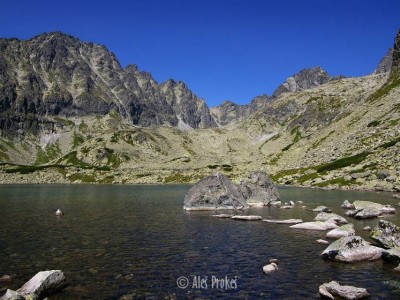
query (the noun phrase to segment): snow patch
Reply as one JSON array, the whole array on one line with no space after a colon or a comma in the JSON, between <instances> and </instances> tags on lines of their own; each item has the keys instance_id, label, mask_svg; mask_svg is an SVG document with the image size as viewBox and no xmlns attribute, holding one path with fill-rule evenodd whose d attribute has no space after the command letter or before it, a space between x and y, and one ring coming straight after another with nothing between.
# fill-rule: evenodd
<instances>
[{"instance_id":1,"label":"snow patch","mask_svg":"<svg viewBox=\"0 0 400 300\"><path fill-rule=\"evenodd\" d=\"M258 142L264 142L272 138L278 134L278 132L274 132L266 134L265 134L258 138Z\"/></svg>"},{"instance_id":2,"label":"snow patch","mask_svg":"<svg viewBox=\"0 0 400 300\"><path fill-rule=\"evenodd\" d=\"M46 147L48 146L46 145L53 144L59 139L60 135L61 134L55 133L49 133L51 134L47 134L41 135L40 140L40 146L44 151Z\"/></svg>"}]
</instances>

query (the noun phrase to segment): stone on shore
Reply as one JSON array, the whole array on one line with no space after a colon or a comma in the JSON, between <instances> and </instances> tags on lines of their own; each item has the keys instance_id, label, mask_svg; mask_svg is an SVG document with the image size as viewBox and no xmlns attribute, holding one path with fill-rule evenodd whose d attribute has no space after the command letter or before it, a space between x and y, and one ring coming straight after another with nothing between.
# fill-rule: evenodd
<instances>
[{"instance_id":1,"label":"stone on shore","mask_svg":"<svg viewBox=\"0 0 400 300\"><path fill-rule=\"evenodd\" d=\"M279 220L269 219L265 219L262 221L270 223L285 224L296 224L301 223L304 221L300 219L293 219Z\"/></svg>"},{"instance_id":2,"label":"stone on shore","mask_svg":"<svg viewBox=\"0 0 400 300\"><path fill-rule=\"evenodd\" d=\"M313 219L316 221L330 221L328 220L341 224L347 224L348 222L346 219L336 214L332 213L321 212Z\"/></svg>"},{"instance_id":3,"label":"stone on shore","mask_svg":"<svg viewBox=\"0 0 400 300\"><path fill-rule=\"evenodd\" d=\"M277 272L279 269L276 263L272 262L273 263L268 264L263 267L263 271L265 274L269 274L272 273Z\"/></svg>"},{"instance_id":4,"label":"stone on shore","mask_svg":"<svg viewBox=\"0 0 400 300\"><path fill-rule=\"evenodd\" d=\"M319 288L319 291L320 295L326 297L330 299L335 299L333 295L338 296L344 299L352 300L365 298L370 296L366 289L364 288L359 288L351 286L341 285L338 282L334 281L330 281L332 282L322 284Z\"/></svg>"},{"instance_id":5,"label":"stone on shore","mask_svg":"<svg viewBox=\"0 0 400 300\"><path fill-rule=\"evenodd\" d=\"M296 229L315 230L324 231L326 230L338 228L339 226L334 223L335 222L329 221L324 222L318 221L314 221L316 222L307 222L296 224L289 227L292 228Z\"/></svg>"},{"instance_id":6,"label":"stone on shore","mask_svg":"<svg viewBox=\"0 0 400 300\"><path fill-rule=\"evenodd\" d=\"M324 206L319 206L314 209L312 210L315 212L323 212L330 213L331 211L328 207Z\"/></svg>"},{"instance_id":7,"label":"stone on shore","mask_svg":"<svg viewBox=\"0 0 400 300\"><path fill-rule=\"evenodd\" d=\"M262 217L261 216L251 215L235 215L230 218L234 220L253 221L257 221L262 220Z\"/></svg>"},{"instance_id":8,"label":"stone on shore","mask_svg":"<svg viewBox=\"0 0 400 300\"><path fill-rule=\"evenodd\" d=\"M328 259L338 261L351 263L352 262L365 261L369 261L376 260L381 258L382 254L385 250L381 248L377 247L371 245L359 236L351 236L347 237L343 237L329 245L322 253L321 255L324 259Z\"/></svg>"},{"instance_id":9,"label":"stone on shore","mask_svg":"<svg viewBox=\"0 0 400 300\"><path fill-rule=\"evenodd\" d=\"M369 237L373 240L380 246L387 249L396 247L400 247L400 234L399 227L398 227L394 224L385 220L379 220L379 221L376 227L371 232Z\"/></svg>"},{"instance_id":10,"label":"stone on shore","mask_svg":"<svg viewBox=\"0 0 400 300\"><path fill-rule=\"evenodd\" d=\"M342 237L350 236L354 236L355 235L355 231L354 226L353 224L345 224L347 225L343 225L338 228L332 230L327 233L326 237L329 238L334 239L338 239Z\"/></svg>"},{"instance_id":11,"label":"stone on shore","mask_svg":"<svg viewBox=\"0 0 400 300\"><path fill-rule=\"evenodd\" d=\"M238 187L243 196L246 200L249 205L253 206L253 204L257 206L267 205L275 201L279 201L280 197L277 187L265 172L257 171L251 173L246 180L242 181Z\"/></svg>"},{"instance_id":12,"label":"stone on shore","mask_svg":"<svg viewBox=\"0 0 400 300\"><path fill-rule=\"evenodd\" d=\"M348 209L353 209L355 208L354 205L347 200L345 200L341 206L341 208Z\"/></svg>"},{"instance_id":13,"label":"stone on shore","mask_svg":"<svg viewBox=\"0 0 400 300\"><path fill-rule=\"evenodd\" d=\"M217 173L217 174L205 177L193 186L187 193L184 200L184 204L183 208L186 210L207 210L230 209L241 209L248 208L248 205L242 194L236 186L223 174Z\"/></svg>"},{"instance_id":14,"label":"stone on shore","mask_svg":"<svg viewBox=\"0 0 400 300\"><path fill-rule=\"evenodd\" d=\"M47 271L43 271L39 272L34 276L19 289L18 288L17 292L24 295L27 294L35 294L41 299L54 294L64 288L66 281L64 274L61 270L51 270Z\"/></svg>"}]
</instances>

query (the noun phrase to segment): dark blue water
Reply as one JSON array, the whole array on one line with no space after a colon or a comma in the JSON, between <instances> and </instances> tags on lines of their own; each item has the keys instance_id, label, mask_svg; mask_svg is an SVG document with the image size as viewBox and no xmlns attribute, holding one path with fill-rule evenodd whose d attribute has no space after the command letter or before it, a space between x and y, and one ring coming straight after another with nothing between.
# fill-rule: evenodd
<instances>
[{"instance_id":1,"label":"dark blue water","mask_svg":"<svg viewBox=\"0 0 400 300\"><path fill-rule=\"evenodd\" d=\"M182 208L183 198L190 186L62 185L9 185L0 187L0 277L7 273L15 278L9 283L0 283L0 293L5 292L5 288L17 288L40 270L63 269L69 284L66 289L50 299L118 299L125 295L125 299L196 299L200 298L275 299L311 299L316 297L319 285L327 281L336 280L343 284L366 287L374 299L400 299L399 276L391 270L395 266L382 261L351 264L336 263L322 260L319 256L326 246L316 244L315 239L324 238L326 232L314 232L290 229L288 225L271 224L264 222L245 222L210 217L213 212L185 212ZM340 191L330 191L295 188L281 188L280 193L283 200L303 201L305 206L313 208L318 205L328 205L334 212L344 214L339 207L344 200L369 200L385 204L397 204L390 194L383 193ZM275 207L255 208L244 212L274 218L301 218L306 221L312 220L317 214L302 208L298 203L294 209L286 210ZM271 275L263 275L262 268L271 257L279 259L280 272ZM375 226L379 219L360 221L349 219L354 224L358 234L367 239L367 233L361 229L366 225ZM66 214L61 218L54 215L56 208L61 208ZM399 225L399 215L392 215L387 219ZM186 288L176 286L178 282Z\"/></svg>"}]
</instances>

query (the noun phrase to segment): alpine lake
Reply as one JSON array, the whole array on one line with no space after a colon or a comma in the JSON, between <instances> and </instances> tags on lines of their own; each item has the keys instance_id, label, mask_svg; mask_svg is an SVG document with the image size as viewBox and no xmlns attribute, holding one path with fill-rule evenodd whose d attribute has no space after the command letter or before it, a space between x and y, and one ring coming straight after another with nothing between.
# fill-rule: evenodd
<instances>
[{"instance_id":1,"label":"alpine lake","mask_svg":"<svg viewBox=\"0 0 400 300\"><path fill-rule=\"evenodd\" d=\"M315 243L317 239L324 238L327 232L292 229L287 225L257 221L249 222L211 217L215 211L189 212L183 210L183 199L190 185L1 185L0 193L0 277L8 273L13 281L0 283L0 295L5 294L6 288L17 289L39 271L58 269L64 271L68 284L66 288L49 299L280 299L315 299L318 294L318 286L333 279L342 284L366 288L371 295L371 299L400 299L400 277L393 269L395 265L382 261L349 264L323 260L319 255L328 246ZM310 221L318 214L301 207L314 208L319 205L328 206L335 213L343 215L344 211L340 206L344 200L367 200L395 206L399 202L389 193L346 191L279 187L282 202L295 201L293 209L283 209L276 207L251 208L242 212L218 212L261 216L265 218L282 219L297 218ZM375 227L379 219L358 220L346 218L355 225L356 234L368 240L369 233L361 229L365 226ZM272 257L279 260L279 272L265 276L262 269ZM385 219L400 226L400 211L392 215L385 215ZM54 212L59 208L65 212L65 216L57 217Z\"/></svg>"}]
</instances>

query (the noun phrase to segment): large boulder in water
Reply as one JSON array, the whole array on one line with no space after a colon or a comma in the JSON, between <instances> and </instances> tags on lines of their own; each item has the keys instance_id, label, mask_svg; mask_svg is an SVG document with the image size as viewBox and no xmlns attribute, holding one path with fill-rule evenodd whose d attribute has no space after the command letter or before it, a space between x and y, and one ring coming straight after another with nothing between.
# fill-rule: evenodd
<instances>
[{"instance_id":1,"label":"large boulder in water","mask_svg":"<svg viewBox=\"0 0 400 300\"><path fill-rule=\"evenodd\" d=\"M205 177L193 186L187 193L184 200L184 210L206 210L229 209L239 209L248 208L246 201L236 185L235 185L223 174L218 173L213 175Z\"/></svg>"},{"instance_id":2,"label":"large boulder in water","mask_svg":"<svg viewBox=\"0 0 400 300\"><path fill-rule=\"evenodd\" d=\"M334 295L338 296L344 299L352 300L365 298L370 296L366 289L365 288L361 288L350 286L341 285L337 282L336 281L332 281L328 283L325 283L319 287L319 294L325 298L334 299Z\"/></svg>"},{"instance_id":3,"label":"large boulder in water","mask_svg":"<svg viewBox=\"0 0 400 300\"><path fill-rule=\"evenodd\" d=\"M370 235L370 238L375 241L378 245L383 247L385 248L389 248L400 247L400 232L398 227L394 224L385 220L380 220L377 225L372 231Z\"/></svg>"},{"instance_id":4,"label":"large boulder in water","mask_svg":"<svg viewBox=\"0 0 400 300\"><path fill-rule=\"evenodd\" d=\"M239 185L239 188L244 197L249 205L258 204L267 205L272 202L279 201L280 198L278 190L276 186L273 182L268 176L265 172L257 171L251 173L248 178Z\"/></svg>"},{"instance_id":5,"label":"large boulder in water","mask_svg":"<svg viewBox=\"0 0 400 300\"><path fill-rule=\"evenodd\" d=\"M325 249L321 255L325 259L329 259L348 263L361 261L372 260L376 260L381 258L382 254L385 250L378 247L372 246L359 236L349 236L347 237L343 237L333 243Z\"/></svg>"}]
</instances>

